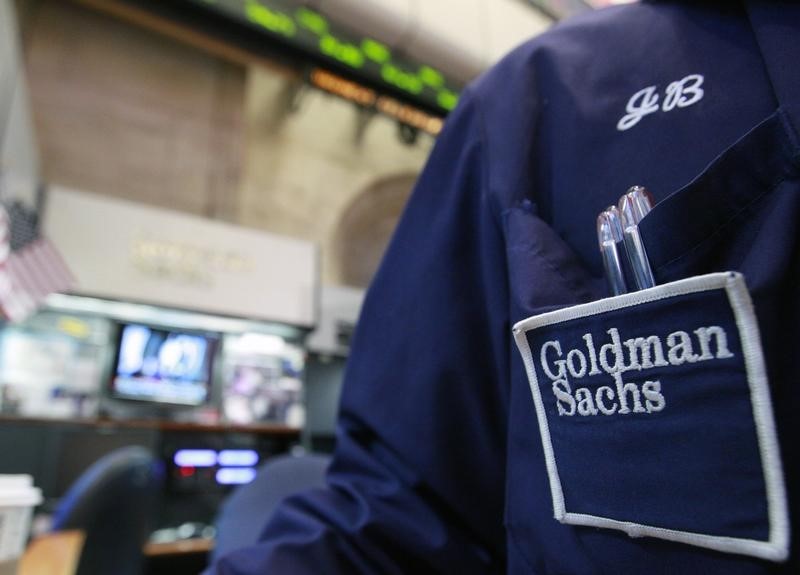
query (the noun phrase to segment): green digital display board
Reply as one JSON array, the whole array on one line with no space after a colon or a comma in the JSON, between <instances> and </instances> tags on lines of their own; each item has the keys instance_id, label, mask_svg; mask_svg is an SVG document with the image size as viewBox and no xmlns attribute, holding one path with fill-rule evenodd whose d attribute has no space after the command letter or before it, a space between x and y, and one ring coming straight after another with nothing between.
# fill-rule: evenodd
<instances>
[{"instance_id":1,"label":"green digital display board","mask_svg":"<svg viewBox=\"0 0 800 575\"><path fill-rule=\"evenodd\" d=\"M336 26L322 14L307 7L299 6L289 0L188 0L195 4L202 5L224 17L258 31L331 65L336 69L350 72L353 76L367 81L374 85L382 85L402 94L416 103L444 115L456 106L460 90L440 71L428 65L412 62L398 54L386 45L372 38L355 36Z\"/></svg>"}]
</instances>

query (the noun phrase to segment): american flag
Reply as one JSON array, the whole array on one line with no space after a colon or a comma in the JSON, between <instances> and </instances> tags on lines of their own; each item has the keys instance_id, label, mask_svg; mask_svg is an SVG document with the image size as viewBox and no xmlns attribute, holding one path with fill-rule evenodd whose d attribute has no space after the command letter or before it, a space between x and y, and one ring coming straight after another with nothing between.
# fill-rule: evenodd
<instances>
[{"instance_id":1,"label":"american flag","mask_svg":"<svg viewBox=\"0 0 800 575\"><path fill-rule=\"evenodd\" d=\"M53 244L39 233L38 216L35 210L29 208L19 201L9 202L0 202L0 316L12 322L22 321L37 309L48 294L68 290L74 283L74 279L59 253Z\"/></svg>"}]
</instances>

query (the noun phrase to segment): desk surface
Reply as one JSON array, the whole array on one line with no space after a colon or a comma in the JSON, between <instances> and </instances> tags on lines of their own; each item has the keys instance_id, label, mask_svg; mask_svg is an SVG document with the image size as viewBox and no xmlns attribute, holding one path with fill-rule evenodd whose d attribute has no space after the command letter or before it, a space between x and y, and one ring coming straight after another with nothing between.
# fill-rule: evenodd
<instances>
[{"instance_id":1,"label":"desk surface","mask_svg":"<svg viewBox=\"0 0 800 575\"><path fill-rule=\"evenodd\" d=\"M171 555L207 553L214 548L214 539L208 538L196 538L192 539L177 540L170 542L146 543L143 550L146 557L153 557Z\"/></svg>"},{"instance_id":2,"label":"desk surface","mask_svg":"<svg viewBox=\"0 0 800 575\"><path fill-rule=\"evenodd\" d=\"M19 562L18 575L39 575L43 574L58 575L73 575L76 571L81 552L83 547L85 536L82 531L71 530L67 531L49 533L33 540L28 547Z\"/></svg>"}]
</instances>

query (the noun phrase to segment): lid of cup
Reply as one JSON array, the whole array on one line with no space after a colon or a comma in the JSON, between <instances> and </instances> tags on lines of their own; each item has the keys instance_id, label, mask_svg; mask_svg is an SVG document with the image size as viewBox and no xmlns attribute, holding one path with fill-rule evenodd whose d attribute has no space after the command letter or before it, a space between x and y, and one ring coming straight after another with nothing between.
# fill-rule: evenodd
<instances>
[{"instance_id":1,"label":"lid of cup","mask_svg":"<svg viewBox=\"0 0 800 575\"><path fill-rule=\"evenodd\" d=\"M0 475L0 507L34 506L40 504L42 501L41 489L33 486L33 480L32 476L25 474L19 474L15 475Z\"/></svg>"}]
</instances>

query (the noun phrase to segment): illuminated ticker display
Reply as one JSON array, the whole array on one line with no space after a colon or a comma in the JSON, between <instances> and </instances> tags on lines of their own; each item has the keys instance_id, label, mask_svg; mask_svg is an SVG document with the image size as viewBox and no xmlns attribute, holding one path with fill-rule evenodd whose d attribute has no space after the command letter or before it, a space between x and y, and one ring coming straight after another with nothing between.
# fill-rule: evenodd
<instances>
[{"instance_id":1,"label":"illuminated ticker display","mask_svg":"<svg viewBox=\"0 0 800 575\"><path fill-rule=\"evenodd\" d=\"M374 84L382 84L407 95L411 100L444 114L456 107L459 95L458 89L438 70L425 64L415 64L402 58L383 43L369 37L356 37L339 29L323 15L307 7L297 6L289 0L191 0L231 19L246 25L325 61L332 63Z\"/></svg>"},{"instance_id":2,"label":"illuminated ticker display","mask_svg":"<svg viewBox=\"0 0 800 575\"><path fill-rule=\"evenodd\" d=\"M311 83L320 89L356 103L364 107L371 107L388 116L396 119L403 123L426 132L434 136L438 135L443 126L442 118L428 114L412 106L406 105L391 97L378 95L376 92L361 85L321 69L317 68L312 71L309 78Z\"/></svg>"}]
</instances>

